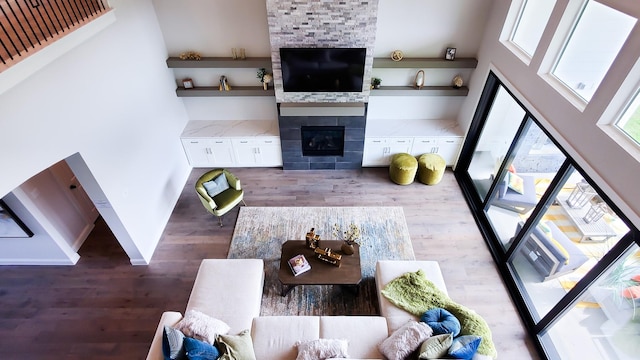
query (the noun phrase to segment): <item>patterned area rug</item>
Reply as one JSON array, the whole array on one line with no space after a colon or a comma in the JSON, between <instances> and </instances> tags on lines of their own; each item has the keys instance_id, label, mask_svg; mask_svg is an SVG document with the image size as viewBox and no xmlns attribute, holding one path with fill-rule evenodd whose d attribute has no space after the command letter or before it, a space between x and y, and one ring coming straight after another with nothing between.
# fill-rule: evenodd
<instances>
[{"instance_id":1,"label":"patterned area rug","mask_svg":"<svg viewBox=\"0 0 640 360\"><path fill-rule=\"evenodd\" d=\"M228 258L262 258L265 262L265 284L262 302L261 315L378 315L378 305L374 278L376 261L380 259L397 260L411 260L415 259L403 210L399 207L241 207L239 213L229 251ZM357 295L338 286L296 286L285 298L280 295L281 287L277 275L279 266L281 246L286 240L303 240L307 232L313 227L321 239L331 240L333 224L337 224L345 230L352 222L361 228L363 243L360 249L362 274L363 279Z\"/></svg>"}]
</instances>

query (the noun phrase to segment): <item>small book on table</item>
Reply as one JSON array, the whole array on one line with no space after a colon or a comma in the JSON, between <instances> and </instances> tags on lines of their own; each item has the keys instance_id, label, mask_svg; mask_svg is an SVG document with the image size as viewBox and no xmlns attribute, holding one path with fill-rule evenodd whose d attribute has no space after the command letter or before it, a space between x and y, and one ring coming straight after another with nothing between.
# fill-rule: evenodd
<instances>
[{"instance_id":1,"label":"small book on table","mask_svg":"<svg viewBox=\"0 0 640 360\"><path fill-rule=\"evenodd\" d=\"M311 268L310 264L304 256L300 254L293 257L293 258L289 259L288 263L294 276L297 276L310 270Z\"/></svg>"}]
</instances>

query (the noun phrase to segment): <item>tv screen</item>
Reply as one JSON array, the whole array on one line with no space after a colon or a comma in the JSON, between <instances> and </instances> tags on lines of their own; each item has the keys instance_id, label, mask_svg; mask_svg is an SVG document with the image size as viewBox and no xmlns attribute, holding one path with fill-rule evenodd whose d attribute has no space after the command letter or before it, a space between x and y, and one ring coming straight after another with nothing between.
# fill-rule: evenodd
<instances>
[{"instance_id":1,"label":"tv screen","mask_svg":"<svg viewBox=\"0 0 640 360\"><path fill-rule=\"evenodd\" d=\"M366 48L280 48L281 63L283 78L283 87L285 92L362 92L363 86L364 68L366 52Z\"/></svg>"}]
</instances>

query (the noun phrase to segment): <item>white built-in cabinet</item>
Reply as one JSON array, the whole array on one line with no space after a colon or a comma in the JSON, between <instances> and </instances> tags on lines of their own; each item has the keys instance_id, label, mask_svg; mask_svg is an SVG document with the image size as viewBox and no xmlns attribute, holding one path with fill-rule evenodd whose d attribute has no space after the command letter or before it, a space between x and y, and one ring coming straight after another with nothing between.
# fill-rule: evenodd
<instances>
[{"instance_id":1,"label":"white built-in cabinet","mask_svg":"<svg viewBox=\"0 0 640 360\"><path fill-rule=\"evenodd\" d=\"M388 166L392 155L399 153L407 153L417 156L427 153L437 153L445 159L447 166L454 165L463 142L463 134L456 121L440 120L376 120L367 123L366 137L364 147L363 166ZM418 134L430 134L430 136L415 136Z\"/></svg>"},{"instance_id":2,"label":"white built-in cabinet","mask_svg":"<svg viewBox=\"0 0 640 360\"><path fill-rule=\"evenodd\" d=\"M231 120L227 121L192 121L187 124L181 138L183 147L190 165L194 167L273 167L282 166L282 156L277 121L247 120Z\"/></svg>"}]
</instances>

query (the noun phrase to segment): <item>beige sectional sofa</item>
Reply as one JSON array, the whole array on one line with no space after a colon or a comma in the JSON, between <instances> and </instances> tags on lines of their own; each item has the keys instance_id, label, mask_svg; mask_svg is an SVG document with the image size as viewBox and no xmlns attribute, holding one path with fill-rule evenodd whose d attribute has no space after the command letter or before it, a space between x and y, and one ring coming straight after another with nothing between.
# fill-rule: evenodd
<instances>
[{"instance_id":1,"label":"beige sectional sofa","mask_svg":"<svg viewBox=\"0 0 640 360\"><path fill-rule=\"evenodd\" d=\"M259 259L204 259L201 264L185 311L194 309L225 322L231 327L229 333L236 334L246 329L251 329L251 335L257 360L296 360L297 350L295 345L297 341L320 339L349 339L348 353L351 359L384 359L378 348L379 344L409 319L416 319L413 315L399 309L387 301L379 292L388 281L409 271L423 270L431 281L442 290L446 292L445 284L437 262L431 261L378 261L376 271L376 283L378 290L381 316L259 316L264 279L263 261ZM146 359L151 360L162 360L162 337L164 325L174 326L183 316L180 312L171 311L163 313Z\"/></svg>"}]
</instances>

